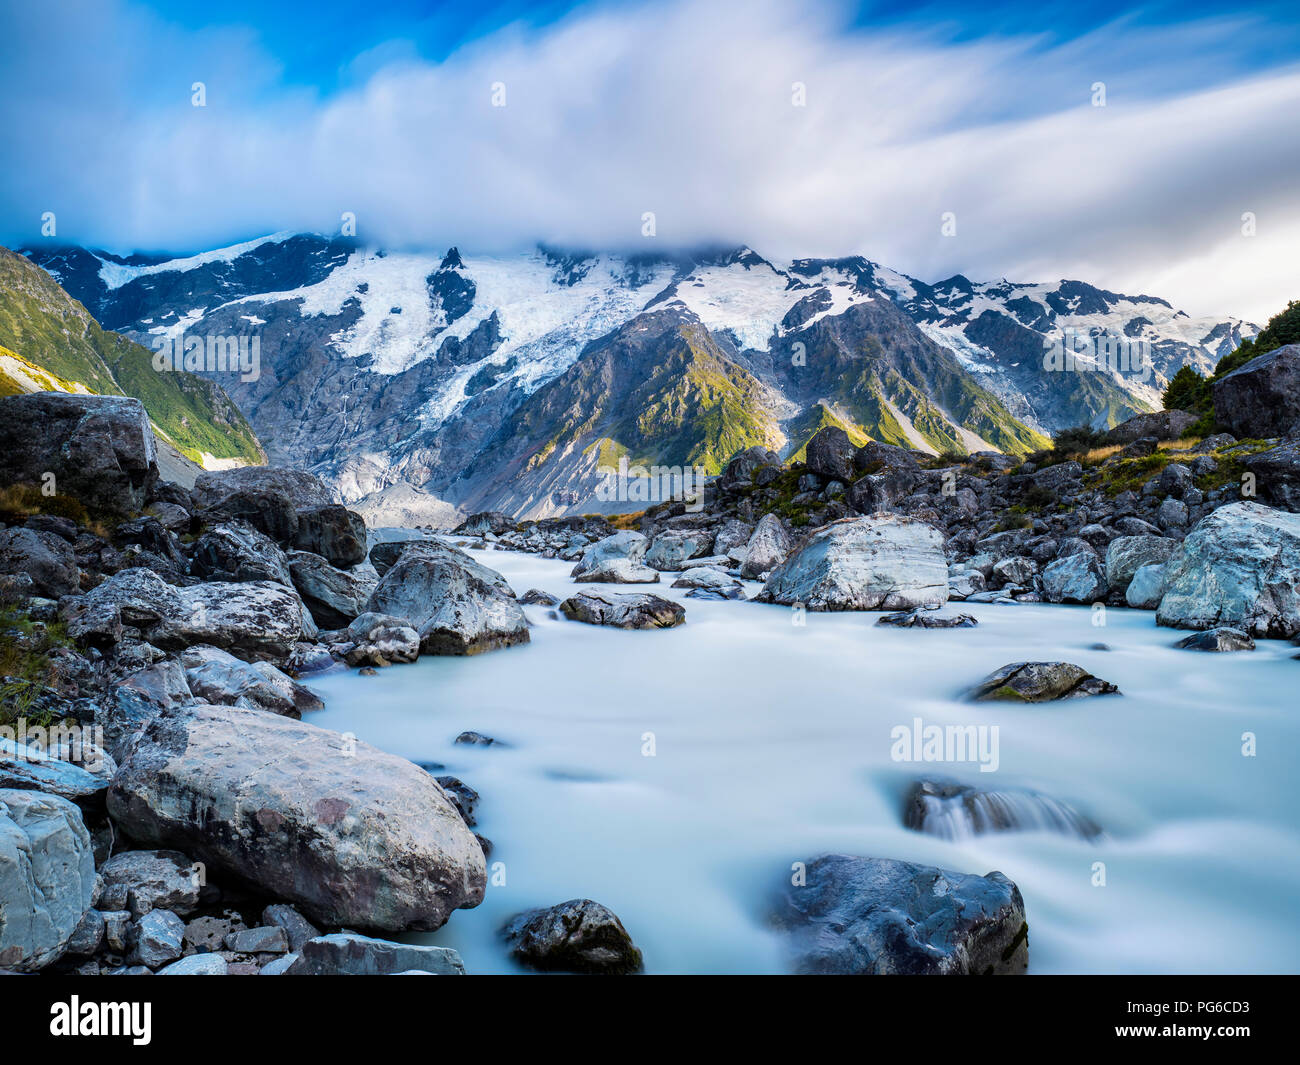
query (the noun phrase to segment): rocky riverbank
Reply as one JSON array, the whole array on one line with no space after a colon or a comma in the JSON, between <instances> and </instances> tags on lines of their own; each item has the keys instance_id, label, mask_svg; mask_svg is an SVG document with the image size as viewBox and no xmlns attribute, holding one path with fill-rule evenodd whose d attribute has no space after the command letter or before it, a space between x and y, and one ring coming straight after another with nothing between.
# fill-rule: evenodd
<instances>
[{"instance_id":1,"label":"rocky riverbank","mask_svg":"<svg viewBox=\"0 0 1300 1065\"><path fill-rule=\"evenodd\" d=\"M204 473L191 491L159 480L151 430L132 400L40 394L0 400L0 415L23 453L6 467L0 552L5 630L0 771L0 966L17 971L216 973L463 971L455 952L375 938L437 928L483 899L491 863L489 842L474 835L473 788L305 720L320 707L311 678L347 668L373 671L429 655L476 656L529 642L525 603L546 603L576 623L653 630L689 623L689 609L645 587L669 582L689 599L740 600L758 579L757 600L805 611L888 611L895 627L974 624L936 609L948 603L1070 603L1150 609L1159 624L1204 632L1189 650L1249 650L1253 638L1300 634L1300 531L1294 438L1176 440L1187 424L1176 412L1134 419L1076 454L1058 449L1018 463L997 454L937 458L874 442L855 448L841 429L823 429L808 445L805 462L786 466L761 448L737 455L695 509L672 501L617 522L596 516L518 523L501 514L478 514L449 534L372 544L364 522L307 473L264 467ZM870 855L800 860L803 879L773 903L773 920L789 932L794 967L805 972L1022 972L1033 905L1002 873L951 872ZM591 899L573 899L506 922L501 948L536 970L637 972L643 958L617 917ZM1023 701L1115 694L1115 686L1068 662L1013 662L971 686L973 697ZM863 956L851 929L873 934L875 906L941 880L962 913L915 913L934 932ZM521 596L483 560L498 546L573 562L573 581L602 585L553 603L544 588ZM1049 797L1013 800L975 795L979 823L1007 827L1007 809L1070 827L1089 823ZM846 937L829 941L825 913ZM934 801L954 798L938 781Z\"/></svg>"}]
</instances>

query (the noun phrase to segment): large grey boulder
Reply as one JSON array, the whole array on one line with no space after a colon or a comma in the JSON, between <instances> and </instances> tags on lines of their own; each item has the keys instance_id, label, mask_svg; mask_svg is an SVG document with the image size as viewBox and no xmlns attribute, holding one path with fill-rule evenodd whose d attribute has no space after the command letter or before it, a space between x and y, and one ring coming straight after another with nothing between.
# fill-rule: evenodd
<instances>
[{"instance_id":1,"label":"large grey boulder","mask_svg":"<svg viewBox=\"0 0 1300 1065\"><path fill-rule=\"evenodd\" d=\"M686 610L678 603L647 593L622 593L584 591L563 601L558 609L568 618L589 624L631 629L671 628L684 623Z\"/></svg>"},{"instance_id":2,"label":"large grey boulder","mask_svg":"<svg viewBox=\"0 0 1300 1065\"><path fill-rule=\"evenodd\" d=\"M352 570L338 569L321 555L306 551L292 551L289 556L289 567L293 583L319 626L328 629L344 627L366 610L366 605L378 582L377 578L369 567Z\"/></svg>"},{"instance_id":3,"label":"large grey boulder","mask_svg":"<svg viewBox=\"0 0 1300 1065\"><path fill-rule=\"evenodd\" d=\"M643 534L629 530L623 530L587 546L571 572L571 576L576 582L593 583L656 583L660 580L658 571L643 563L650 544Z\"/></svg>"},{"instance_id":4,"label":"large grey boulder","mask_svg":"<svg viewBox=\"0 0 1300 1065\"><path fill-rule=\"evenodd\" d=\"M767 513L759 520L744 549L741 570L745 577L756 578L768 573L785 561L790 551L789 537L779 517L774 513Z\"/></svg>"},{"instance_id":5,"label":"large grey boulder","mask_svg":"<svg viewBox=\"0 0 1300 1065\"><path fill-rule=\"evenodd\" d=\"M128 911L137 918L155 909L161 909L181 915L191 914L200 904L201 878L194 864L186 855L174 850L125 850L115 854L102 865L100 872L104 886L99 908L108 911Z\"/></svg>"},{"instance_id":6,"label":"large grey boulder","mask_svg":"<svg viewBox=\"0 0 1300 1065\"><path fill-rule=\"evenodd\" d=\"M1127 586L1125 593L1125 600L1128 606L1137 609L1156 610L1165 592L1165 572L1166 568L1164 564L1148 564L1138 568Z\"/></svg>"},{"instance_id":7,"label":"large grey boulder","mask_svg":"<svg viewBox=\"0 0 1300 1065\"><path fill-rule=\"evenodd\" d=\"M464 966L459 954L451 948L400 943L345 932L316 937L305 942L297 951L297 957L285 971L287 975L391 975L415 971L439 975L464 975Z\"/></svg>"},{"instance_id":8,"label":"large grey boulder","mask_svg":"<svg viewBox=\"0 0 1300 1065\"><path fill-rule=\"evenodd\" d=\"M1017 886L999 871L982 876L958 873L898 860L830 854L809 861L784 892L774 916L777 924L788 932L795 971L808 974L923 975L1019 974L1028 966L1028 931L1023 900Z\"/></svg>"},{"instance_id":9,"label":"large grey boulder","mask_svg":"<svg viewBox=\"0 0 1300 1065\"><path fill-rule=\"evenodd\" d=\"M366 605L366 611L407 619L420 635L423 654L468 655L528 642L529 636L526 618L504 578L458 550L438 543L406 550L380 580Z\"/></svg>"},{"instance_id":10,"label":"large grey boulder","mask_svg":"<svg viewBox=\"0 0 1300 1065\"><path fill-rule=\"evenodd\" d=\"M73 497L93 509L124 515L142 510L159 475L154 435L142 403L134 398L45 392L0 398L0 453L6 457L0 465L0 485L23 483L43 487L51 474L56 493Z\"/></svg>"},{"instance_id":11,"label":"large grey boulder","mask_svg":"<svg viewBox=\"0 0 1300 1065\"><path fill-rule=\"evenodd\" d=\"M810 610L901 610L942 605L948 599L948 570L943 550L943 535L931 525L917 519L891 514L877 514L870 517L841 519L813 532L801 547L770 574L758 599L787 605L801 604Z\"/></svg>"},{"instance_id":12,"label":"large grey boulder","mask_svg":"<svg viewBox=\"0 0 1300 1065\"><path fill-rule=\"evenodd\" d=\"M296 904L309 917L324 924L391 931L437 929L456 907L476 905L482 900L486 873L482 849L436 781L414 764L347 737L291 719L242 708L200 705L162 710L136 735L107 796L109 812L128 835L148 845L175 847L254 886L264 894Z\"/></svg>"},{"instance_id":13,"label":"large grey boulder","mask_svg":"<svg viewBox=\"0 0 1300 1065\"><path fill-rule=\"evenodd\" d=\"M1083 552L1054 560L1041 573L1044 597L1050 602L1061 603L1089 604L1105 598L1108 588L1105 574L1100 561L1095 554Z\"/></svg>"},{"instance_id":14,"label":"large grey boulder","mask_svg":"<svg viewBox=\"0 0 1300 1065\"><path fill-rule=\"evenodd\" d=\"M323 483L312 474L302 471L269 466L203 472L198 475L191 493L194 504L202 519L210 523L242 518L279 543L292 543L297 537L300 509L312 510L330 505L332 501Z\"/></svg>"},{"instance_id":15,"label":"large grey boulder","mask_svg":"<svg viewBox=\"0 0 1300 1065\"><path fill-rule=\"evenodd\" d=\"M360 514L336 503L323 506L305 508L297 510L297 526L293 542L295 548L323 556L332 565L344 568L355 566L365 560L367 537L365 521Z\"/></svg>"},{"instance_id":16,"label":"large grey boulder","mask_svg":"<svg viewBox=\"0 0 1300 1065\"><path fill-rule=\"evenodd\" d=\"M1105 579L1110 591L1125 591L1138 570L1144 566L1165 563L1178 546L1178 541L1171 538L1149 535L1120 536L1108 544L1105 559Z\"/></svg>"},{"instance_id":17,"label":"large grey boulder","mask_svg":"<svg viewBox=\"0 0 1300 1065\"><path fill-rule=\"evenodd\" d=\"M1078 665L1066 662L1018 662L1005 665L988 676L971 692L971 698L977 701L1040 702L1119 693L1116 685L1096 677Z\"/></svg>"},{"instance_id":18,"label":"large grey boulder","mask_svg":"<svg viewBox=\"0 0 1300 1065\"><path fill-rule=\"evenodd\" d=\"M120 571L83 596L63 600L59 608L72 637L93 644L111 644L121 641L124 627L136 628L147 642L169 651L201 643L274 657L285 657L298 641L316 636L316 627L298 594L291 588L271 581L211 582L181 588L168 584L149 569L135 568Z\"/></svg>"},{"instance_id":19,"label":"large grey boulder","mask_svg":"<svg viewBox=\"0 0 1300 1065\"><path fill-rule=\"evenodd\" d=\"M1180 410L1164 410L1135 416L1115 426L1107 432L1105 439L1108 444L1128 444L1147 438L1157 440L1176 440L1182 437L1198 419L1198 415Z\"/></svg>"},{"instance_id":20,"label":"large grey boulder","mask_svg":"<svg viewBox=\"0 0 1300 1065\"><path fill-rule=\"evenodd\" d=\"M269 662L248 663L219 648L207 645L198 645L186 649L181 656L189 691L201 701L219 705L230 705L262 710L298 719L303 713L323 709L324 701Z\"/></svg>"},{"instance_id":21,"label":"large grey boulder","mask_svg":"<svg viewBox=\"0 0 1300 1065\"><path fill-rule=\"evenodd\" d=\"M1238 438L1268 438L1288 435L1300 429L1300 344L1290 344L1253 359L1213 383L1215 420Z\"/></svg>"},{"instance_id":22,"label":"large grey boulder","mask_svg":"<svg viewBox=\"0 0 1300 1065\"><path fill-rule=\"evenodd\" d=\"M406 620L382 614L367 612L357 617L348 627L347 636L353 645L344 654L345 662L354 667L364 666L383 667L397 663L409 663L417 660L420 650L420 635Z\"/></svg>"},{"instance_id":23,"label":"large grey boulder","mask_svg":"<svg viewBox=\"0 0 1300 1065\"><path fill-rule=\"evenodd\" d=\"M752 482L754 474L761 468L766 466L779 465L780 460L776 453L762 446L754 445L736 454L726 465L718 479L719 487L726 488L746 485Z\"/></svg>"},{"instance_id":24,"label":"large grey boulder","mask_svg":"<svg viewBox=\"0 0 1300 1065\"><path fill-rule=\"evenodd\" d=\"M76 555L71 545L65 539L50 532L17 527L0 530L0 574L20 576L25 574L30 580L30 595L56 599L65 595L76 594L80 589L80 573Z\"/></svg>"},{"instance_id":25,"label":"large grey boulder","mask_svg":"<svg viewBox=\"0 0 1300 1065\"><path fill-rule=\"evenodd\" d=\"M1240 502L1221 507L1196 524L1166 564L1166 589L1157 612L1157 624L1182 628L1205 629L1225 625L1241 629L1253 636L1289 638L1300 632L1300 515L1249 502Z\"/></svg>"},{"instance_id":26,"label":"large grey boulder","mask_svg":"<svg viewBox=\"0 0 1300 1065\"><path fill-rule=\"evenodd\" d=\"M0 789L17 789L38 791L62 797L83 804L96 797L101 797L108 785L108 775L94 772L75 762L54 757L46 751L0 736ZM96 749L91 756L108 758Z\"/></svg>"},{"instance_id":27,"label":"large grey boulder","mask_svg":"<svg viewBox=\"0 0 1300 1065\"><path fill-rule=\"evenodd\" d=\"M1291 511L1300 511L1300 437L1282 441L1278 446L1261 452L1241 456L1241 463L1254 478L1255 488L1259 501Z\"/></svg>"},{"instance_id":28,"label":"large grey boulder","mask_svg":"<svg viewBox=\"0 0 1300 1065\"><path fill-rule=\"evenodd\" d=\"M856 475L854 460L857 449L844 429L836 426L826 426L818 431L807 443L805 450L805 464L809 470L828 480L850 483Z\"/></svg>"},{"instance_id":29,"label":"large grey boulder","mask_svg":"<svg viewBox=\"0 0 1300 1065\"><path fill-rule=\"evenodd\" d=\"M623 975L639 972L643 965L642 954L617 916L605 906L588 899L573 899L552 907L529 910L512 917L501 930L512 957L525 966L540 971L611 975Z\"/></svg>"},{"instance_id":30,"label":"large grey boulder","mask_svg":"<svg viewBox=\"0 0 1300 1065\"><path fill-rule=\"evenodd\" d=\"M645 564L657 570L676 571L684 569L684 563L692 559L707 556L712 551L713 535L705 530L674 530L660 532L650 545L644 557Z\"/></svg>"},{"instance_id":31,"label":"large grey boulder","mask_svg":"<svg viewBox=\"0 0 1300 1065\"><path fill-rule=\"evenodd\" d=\"M1175 643L1176 648L1215 653L1231 652L1255 649L1255 641L1247 634L1238 629L1224 626L1197 632Z\"/></svg>"},{"instance_id":32,"label":"large grey boulder","mask_svg":"<svg viewBox=\"0 0 1300 1065\"><path fill-rule=\"evenodd\" d=\"M243 520L232 520L207 529L195 542L190 567L191 573L207 581L239 582L248 581L269 581L292 587L288 558L276 543L258 529Z\"/></svg>"},{"instance_id":33,"label":"large grey boulder","mask_svg":"<svg viewBox=\"0 0 1300 1065\"><path fill-rule=\"evenodd\" d=\"M23 972L35 971L59 959L93 903L96 881L92 843L77 806L63 798L27 790L0 789L0 967Z\"/></svg>"}]
</instances>

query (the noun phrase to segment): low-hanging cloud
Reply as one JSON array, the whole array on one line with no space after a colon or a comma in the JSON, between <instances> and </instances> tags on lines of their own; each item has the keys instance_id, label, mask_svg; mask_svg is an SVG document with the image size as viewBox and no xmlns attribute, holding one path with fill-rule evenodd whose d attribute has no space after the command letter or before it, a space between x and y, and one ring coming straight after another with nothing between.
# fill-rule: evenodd
<instances>
[{"instance_id":1,"label":"low-hanging cloud","mask_svg":"<svg viewBox=\"0 0 1300 1065\"><path fill-rule=\"evenodd\" d=\"M508 26L434 64L397 45L391 61L365 56L360 84L328 97L282 85L276 63L246 30L183 33L128 5L100 4L63 19L11 12L2 30L30 45L6 75L0 114L9 164L0 182L7 241L36 240L42 211L56 212L60 239L113 248L194 250L281 229L331 230L351 211L361 238L386 246L504 251L540 240L574 247L648 250L705 243L747 243L774 258L861 253L930 281L950 274L1032 280L1080 277L1117 290L1162 295L1192 312L1233 313L1261 320L1300 294L1294 254L1300 223L1293 179L1300 161L1300 69L1200 84L1187 71L1216 68L1249 26L1224 21L1157 28L1118 23L1064 44L1028 37L954 43L936 31L851 29L839 4L677 0L649 7L584 9L542 30ZM206 107L190 106L194 81L206 83ZM655 214L655 237L642 236L645 213ZM1098 81L1105 84L1105 106L1093 106Z\"/></svg>"}]
</instances>

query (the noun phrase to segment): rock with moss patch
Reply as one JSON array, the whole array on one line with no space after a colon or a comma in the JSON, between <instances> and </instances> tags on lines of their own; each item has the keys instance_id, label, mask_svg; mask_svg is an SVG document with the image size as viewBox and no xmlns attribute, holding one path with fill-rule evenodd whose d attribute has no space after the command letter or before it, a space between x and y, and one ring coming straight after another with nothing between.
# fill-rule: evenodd
<instances>
[{"instance_id":1,"label":"rock with moss patch","mask_svg":"<svg viewBox=\"0 0 1300 1065\"><path fill-rule=\"evenodd\" d=\"M1116 685L1096 677L1078 665L1066 662L1018 662L1003 666L984 679L971 693L971 698L978 701L1039 702L1120 693Z\"/></svg>"}]
</instances>

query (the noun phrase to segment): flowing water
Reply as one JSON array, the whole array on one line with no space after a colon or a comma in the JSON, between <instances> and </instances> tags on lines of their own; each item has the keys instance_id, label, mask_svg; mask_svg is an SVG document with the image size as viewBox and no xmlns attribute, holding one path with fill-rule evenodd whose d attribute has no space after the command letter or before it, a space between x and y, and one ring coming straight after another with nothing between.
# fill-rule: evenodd
<instances>
[{"instance_id":1,"label":"flowing water","mask_svg":"<svg viewBox=\"0 0 1300 1065\"><path fill-rule=\"evenodd\" d=\"M495 931L520 909L590 896L618 914L644 953L648 972L782 972L781 940L764 922L768 898L789 878L792 863L828 851L911 860L971 874L999 869L1020 885L1030 925L1030 973L1294 972L1300 969L1300 780L1293 763L1300 741L1300 665L1290 644L1263 640L1255 653L1209 654L1173 649L1179 633L1155 627L1153 613L1110 609L1099 627L1088 607L958 605L981 623L974 629L929 630L876 627L874 613L813 614L800 626L788 607L687 599L664 583L644 589L684 602L688 621L675 630L628 632L569 622L545 607L525 607L533 627L530 645L470 658L426 658L363 678L352 670L312 680L328 706L309 720L459 777L480 793L477 831L494 841L486 900L421 940L456 947L471 973L514 972ZM1033 791L1071 807L1103 830L1092 840L1049 829L972 834L964 821L942 837L903 827L904 797L918 777L953 780L1000 792ZM1120 686L1122 695L1025 706L967 704L962 691L1002 664L1022 660L1069 660ZM495 550L474 556L505 574L518 593L535 586L562 597L583 588L567 579L572 564ZM899 731L972 724L986 726L982 762L899 761L927 751ZM452 742L465 729L492 736L509 746L469 747ZM1243 755L1244 733L1255 735L1255 754Z\"/></svg>"}]
</instances>

